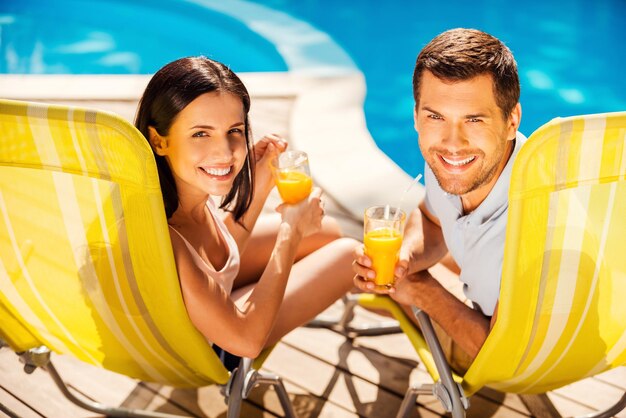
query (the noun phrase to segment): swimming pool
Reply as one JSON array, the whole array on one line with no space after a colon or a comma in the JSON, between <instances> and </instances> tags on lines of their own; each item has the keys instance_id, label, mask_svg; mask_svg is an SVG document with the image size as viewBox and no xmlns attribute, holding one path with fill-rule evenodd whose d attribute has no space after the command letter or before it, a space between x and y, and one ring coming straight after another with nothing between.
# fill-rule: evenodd
<instances>
[{"instance_id":1,"label":"swimming pool","mask_svg":"<svg viewBox=\"0 0 626 418\"><path fill-rule=\"evenodd\" d=\"M363 0L358 2L330 1L263 0L258 2L275 10L283 11L326 32L343 48L365 76L368 89L365 111L368 127L379 147L412 176L422 171L423 161L418 151L412 119L411 75L416 54L435 34L452 27L474 27L491 33L503 40L515 54L520 69L523 115L521 130L527 135L555 116L626 110L626 82L622 74L626 63L626 51L622 44L626 31L621 22L626 15L626 4L621 0L588 1L571 0L566 8L540 0L530 0L514 7L505 2L450 0L443 9L441 3ZM211 9L209 1L95 1L65 0L53 3L43 0L22 0L18 2L0 2L0 73L151 74L165 63L181 56L205 54L228 64L236 71L286 71L289 67L286 51L258 33L262 25L267 35L281 28L282 22L263 21L265 15L254 16L245 23L235 17L239 11L233 5L229 15ZM214 2L224 9L237 3Z\"/></svg>"},{"instance_id":2,"label":"swimming pool","mask_svg":"<svg viewBox=\"0 0 626 418\"><path fill-rule=\"evenodd\" d=\"M620 0L551 2L543 0L529 0L522 2L509 2L449 0L445 2L360 0L356 8L352 2L329 0L306 1L264 0L264 4L286 11L311 23L332 36L350 55L365 75L368 89L365 107L368 127L378 146L412 176L422 171L423 162L416 145L417 138L413 126L412 70L419 50L438 33L453 27L472 27L488 32L504 41L514 54L518 65L522 90L521 99L523 114L520 130L528 135L553 117L626 110L626 48L623 43L626 38L626 2Z\"/></svg>"},{"instance_id":3,"label":"swimming pool","mask_svg":"<svg viewBox=\"0 0 626 418\"><path fill-rule=\"evenodd\" d=\"M82 0L49 1L45 0L22 0L12 2L0 1L0 73L37 74L152 74L167 62L184 56L204 54L232 66L235 71L287 71L287 65L273 44L250 29L238 20L192 2L160 0L145 1L101 0L86 1Z\"/></svg>"}]
</instances>

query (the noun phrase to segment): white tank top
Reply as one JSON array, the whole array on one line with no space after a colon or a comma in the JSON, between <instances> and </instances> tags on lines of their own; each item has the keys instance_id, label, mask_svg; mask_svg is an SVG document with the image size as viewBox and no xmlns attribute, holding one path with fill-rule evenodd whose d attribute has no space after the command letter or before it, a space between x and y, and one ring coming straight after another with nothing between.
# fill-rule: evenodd
<instances>
[{"instance_id":1,"label":"white tank top","mask_svg":"<svg viewBox=\"0 0 626 418\"><path fill-rule=\"evenodd\" d=\"M191 254L197 267L207 275L211 277L222 286L225 291L230 294L232 290L234 281L239 271L240 265L240 256L237 244L224 223L216 213L217 210L213 201L209 198L207 202L207 206L212 217L227 246L229 255L225 265L218 271L209 263L205 261L185 238L175 229L171 226L168 226L179 235L185 243Z\"/></svg>"}]
</instances>

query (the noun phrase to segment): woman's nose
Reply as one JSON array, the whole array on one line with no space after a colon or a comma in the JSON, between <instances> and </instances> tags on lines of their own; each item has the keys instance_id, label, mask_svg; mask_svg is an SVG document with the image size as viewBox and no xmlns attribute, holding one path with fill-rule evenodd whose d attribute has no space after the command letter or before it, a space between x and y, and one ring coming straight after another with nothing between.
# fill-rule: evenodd
<instances>
[{"instance_id":1,"label":"woman's nose","mask_svg":"<svg viewBox=\"0 0 626 418\"><path fill-rule=\"evenodd\" d=\"M230 142L227 137L223 136L218 136L220 137L215 137L213 141L210 141L211 152L215 157L220 158L226 160L230 159L232 155L232 148L231 150Z\"/></svg>"}]
</instances>

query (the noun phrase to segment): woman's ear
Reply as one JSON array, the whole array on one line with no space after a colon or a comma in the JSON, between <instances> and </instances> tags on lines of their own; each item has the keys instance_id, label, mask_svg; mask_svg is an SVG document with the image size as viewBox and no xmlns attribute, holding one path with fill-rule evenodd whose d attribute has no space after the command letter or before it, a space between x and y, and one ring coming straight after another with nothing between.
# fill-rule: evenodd
<instances>
[{"instance_id":1,"label":"woman's ear","mask_svg":"<svg viewBox=\"0 0 626 418\"><path fill-rule=\"evenodd\" d=\"M159 134L154 127L150 126L148 127L149 133L149 142L154 152L159 156L164 156L167 154L168 146L167 139Z\"/></svg>"}]
</instances>

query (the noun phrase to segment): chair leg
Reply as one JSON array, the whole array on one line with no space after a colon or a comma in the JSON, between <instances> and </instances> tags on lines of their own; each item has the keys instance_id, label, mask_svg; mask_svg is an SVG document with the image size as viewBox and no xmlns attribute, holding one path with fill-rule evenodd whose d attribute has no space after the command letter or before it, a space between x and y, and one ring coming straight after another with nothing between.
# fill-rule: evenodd
<instances>
[{"instance_id":1,"label":"chair leg","mask_svg":"<svg viewBox=\"0 0 626 418\"><path fill-rule=\"evenodd\" d=\"M242 358L239 367L234 371L226 390L226 394L228 398L228 418L238 418L240 414L241 406L244 399L247 399L252 389L258 385L270 385L274 387L285 414L285 418L295 418L296 416L284 385L281 378L273 374L258 371L252 368L252 359Z\"/></svg>"},{"instance_id":2,"label":"chair leg","mask_svg":"<svg viewBox=\"0 0 626 418\"><path fill-rule=\"evenodd\" d=\"M376 324L366 324L358 326L349 325L354 317L354 310L358 302L358 294L349 294L342 297L344 308L342 315L338 318L330 319L325 319L317 318L307 324L306 327L317 328L328 328L345 335L356 336L374 336L392 334L402 332L397 320L392 319Z\"/></svg>"},{"instance_id":3,"label":"chair leg","mask_svg":"<svg viewBox=\"0 0 626 418\"><path fill-rule=\"evenodd\" d=\"M249 382L248 387L248 393L256 384L265 384L273 386L276 392L284 412L286 418L295 418L296 416L291 402L282 380L279 376L273 374L261 372L256 372Z\"/></svg>"},{"instance_id":4,"label":"chair leg","mask_svg":"<svg viewBox=\"0 0 626 418\"><path fill-rule=\"evenodd\" d=\"M226 394L228 407L227 418L239 418L244 395L245 383L248 372L251 368L252 360L248 358L242 358L238 367L232 373L230 381L228 385Z\"/></svg>"},{"instance_id":5,"label":"chair leg","mask_svg":"<svg viewBox=\"0 0 626 418\"><path fill-rule=\"evenodd\" d=\"M158 418L182 418L181 416L150 411L146 411L116 407L109 407L93 401L81 399L75 396L69 389L50 360L50 350L46 347L42 346L19 354L21 360L24 364L24 371L29 374L33 372L38 366L47 371L57 386L69 401L82 408L93 412L111 417L134 417L145 418L149 417Z\"/></svg>"},{"instance_id":6,"label":"chair leg","mask_svg":"<svg viewBox=\"0 0 626 418\"><path fill-rule=\"evenodd\" d=\"M417 387L412 386L407 389L399 410L395 418L406 418L409 414L412 408L415 408L415 406L418 396L424 394L432 394L432 385L428 384L424 384Z\"/></svg>"},{"instance_id":7,"label":"chair leg","mask_svg":"<svg viewBox=\"0 0 626 418\"><path fill-rule=\"evenodd\" d=\"M598 412L585 415L578 418L610 418L616 415L626 407L626 391L621 398L613 405L607 409L603 411Z\"/></svg>"},{"instance_id":8,"label":"chair leg","mask_svg":"<svg viewBox=\"0 0 626 418\"><path fill-rule=\"evenodd\" d=\"M431 352L441 380L435 386L435 393L442 403L454 418L460 418L465 417L465 410L469 408L469 401L465 396L463 389L453 380L452 373L433 328L430 319L426 313L413 306L412 310L419 324L427 344ZM446 405L449 399L450 404Z\"/></svg>"}]
</instances>

